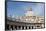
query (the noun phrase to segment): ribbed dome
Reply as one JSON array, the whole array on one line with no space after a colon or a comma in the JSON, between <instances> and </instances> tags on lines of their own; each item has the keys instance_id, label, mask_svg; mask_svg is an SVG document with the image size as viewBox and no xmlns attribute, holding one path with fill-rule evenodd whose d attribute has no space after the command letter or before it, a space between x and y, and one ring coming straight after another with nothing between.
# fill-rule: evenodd
<instances>
[{"instance_id":1,"label":"ribbed dome","mask_svg":"<svg viewBox=\"0 0 46 31\"><path fill-rule=\"evenodd\" d=\"M32 16L33 14L32 8L28 8L28 9L25 14L25 16Z\"/></svg>"}]
</instances>

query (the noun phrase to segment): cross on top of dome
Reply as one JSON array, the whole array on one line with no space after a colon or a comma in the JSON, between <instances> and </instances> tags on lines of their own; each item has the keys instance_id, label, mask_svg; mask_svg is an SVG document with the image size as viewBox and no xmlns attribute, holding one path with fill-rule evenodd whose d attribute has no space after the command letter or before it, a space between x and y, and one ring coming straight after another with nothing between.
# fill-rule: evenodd
<instances>
[{"instance_id":1,"label":"cross on top of dome","mask_svg":"<svg viewBox=\"0 0 46 31\"><path fill-rule=\"evenodd\" d=\"M32 11L32 8L29 8L29 11Z\"/></svg>"},{"instance_id":2,"label":"cross on top of dome","mask_svg":"<svg viewBox=\"0 0 46 31\"><path fill-rule=\"evenodd\" d=\"M32 11L32 8L31 7L27 7L26 10L28 11Z\"/></svg>"}]
</instances>

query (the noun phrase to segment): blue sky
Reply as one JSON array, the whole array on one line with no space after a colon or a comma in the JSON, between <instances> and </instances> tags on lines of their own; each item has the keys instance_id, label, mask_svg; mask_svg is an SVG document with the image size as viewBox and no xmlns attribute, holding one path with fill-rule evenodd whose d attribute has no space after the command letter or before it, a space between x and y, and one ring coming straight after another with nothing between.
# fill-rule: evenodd
<instances>
[{"instance_id":1,"label":"blue sky","mask_svg":"<svg viewBox=\"0 0 46 31\"><path fill-rule=\"evenodd\" d=\"M7 5L7 13L8 17L10 15L21 16L25 15L23 14L29 9L27 8L32 8L32 10L34 13L34 15L39 16L44 16L44 4L42 3L30 3L18 2L8 2ZM26 9L27 9L27 10L26 11Z\"/></svg>"}]
</instances>

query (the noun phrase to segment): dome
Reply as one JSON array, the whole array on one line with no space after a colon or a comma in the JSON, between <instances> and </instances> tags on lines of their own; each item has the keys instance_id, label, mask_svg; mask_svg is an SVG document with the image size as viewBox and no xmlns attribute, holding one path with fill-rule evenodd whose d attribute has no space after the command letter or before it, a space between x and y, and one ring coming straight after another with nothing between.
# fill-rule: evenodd
<instances>
[{"instance_id":1,"label":"dome","mask_svg":"<svg viewBox=\"0 0 46 31\"><path fill-rule=\"evenodd\" d=\"M33 16L33 13L32 8L28 8L28 9L25 14L27 16Z\"/></svg>"}]
</instances>

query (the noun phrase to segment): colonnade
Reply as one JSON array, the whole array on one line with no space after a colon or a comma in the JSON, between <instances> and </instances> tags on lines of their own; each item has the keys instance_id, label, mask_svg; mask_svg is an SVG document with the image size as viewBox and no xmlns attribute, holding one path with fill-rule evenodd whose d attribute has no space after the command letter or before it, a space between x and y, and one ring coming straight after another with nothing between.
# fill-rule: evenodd
<instances>
[{"instance_id":1,"label":"colonnade","mask_svg":"<svg viewBox=\"0 0 46 31\"><path fill-rule=\"evenodd\" d=\"M33 29L40 28L40 26L23 26L19 25L21 26L11 25L7 25L7 30L11 30L9 29L16 30L27 30L25 29L29 30L27 29Z\"/></svg>"}]
</instances>

